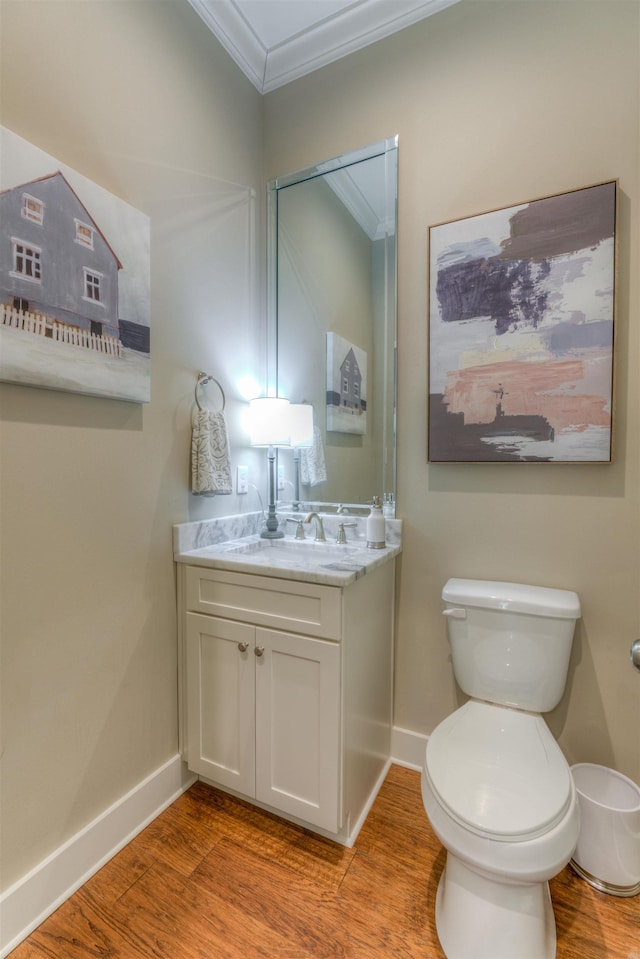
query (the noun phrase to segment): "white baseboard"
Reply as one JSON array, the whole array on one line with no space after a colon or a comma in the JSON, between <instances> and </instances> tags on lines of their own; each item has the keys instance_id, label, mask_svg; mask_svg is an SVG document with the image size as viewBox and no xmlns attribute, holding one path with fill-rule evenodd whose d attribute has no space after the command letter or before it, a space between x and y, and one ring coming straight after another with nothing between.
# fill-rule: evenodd
<instances>
[{"instance_id":1,"label":"white baseboard","mask_svg":"<svg viewBox=\"0 0 640 959\"><path fill-rule=\"evenodd\" d=\"M389 759L385 764L381 773L360 815L354 825L350 828L348 836L344 844L349 848L353 847L358 836L365 822L381 788L385 780L391 765L394 760Z\"/></svg>"},{"instance_id":2,"label":"white baseboard","mask_svg":"<svg viewBox=\"0 0 640 959\"><path fill-rule=\"evenodd\" d=\"M395 726L392 728L391 745L392 762L420 771L423 767L428 736Z\"/></svg>"},{"instance_id":3,"label":"white baseboard","mask_svg":"<svg viewBox=\"0 0 640 959\"><path fill-rule=\"evenodd\" d=\"M197 779L186 767L180 756L176 755L135 787L3 893L0 897L0 959L6 956L49 915Z\"/></svg>"}]
</instances>

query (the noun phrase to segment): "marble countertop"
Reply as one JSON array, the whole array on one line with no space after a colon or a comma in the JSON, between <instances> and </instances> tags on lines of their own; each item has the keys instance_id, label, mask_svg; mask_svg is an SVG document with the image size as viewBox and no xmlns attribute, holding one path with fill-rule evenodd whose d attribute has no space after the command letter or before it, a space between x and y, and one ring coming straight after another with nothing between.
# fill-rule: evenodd
<instances>
[{"instance_id":1,"label":"marble countertop","mask_svg":"<svg viewBox=\"0 0 640 959\"><path fill-rule=\"evenodd\" d=\"M347 516L323 515L327 543L314 542L314 523L309 524L305 541L296 540L294 534L296 525L283 522L287 516L297 521L299 514L290 513L279 517L286 536L273 540L262 539L259 534L262 523L262 514L244 514L196 523L178 524L173 529L175 562L254 574L344 587L401 553L401 520L386 520L386 546L381 549L368 548L366 544L366 519ZM357 523L355 528L346 528L347 544L336 544L339 522Z\"/></svg>"}]
</instances>

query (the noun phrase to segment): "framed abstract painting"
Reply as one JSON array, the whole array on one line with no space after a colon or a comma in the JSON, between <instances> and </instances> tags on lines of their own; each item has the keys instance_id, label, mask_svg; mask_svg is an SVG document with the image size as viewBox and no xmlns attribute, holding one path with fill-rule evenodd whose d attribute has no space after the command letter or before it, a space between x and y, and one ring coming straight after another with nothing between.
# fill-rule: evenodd
<instances>
[{"instance_id":1,"label":"framed abstract painting","mask_svg":"<svg viewBox=\"0 0 640 959\"><path fill-rule=\"evenodd\" d=\"M428 461L432 463L517 462L608 463L612 457L617 181L612 181L429 227L429 358Z\"/></svg>"}]
</instances>

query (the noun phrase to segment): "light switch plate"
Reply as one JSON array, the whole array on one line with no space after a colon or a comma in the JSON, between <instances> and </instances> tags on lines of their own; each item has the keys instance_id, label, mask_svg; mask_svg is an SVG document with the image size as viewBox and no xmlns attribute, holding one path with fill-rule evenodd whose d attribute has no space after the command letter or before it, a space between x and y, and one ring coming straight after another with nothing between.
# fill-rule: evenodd
<instances>
[{"instance_id":1,"label":"light switch plate","mask_svg":"<svg viewBox=\"0 0 640 959\"><path fill-rule=\"evenodd\" d=\"M236 473L236 490L237 494L244 494L248 493L248 466L244 465L238 465Z\"/></svg>"}]
</instances>

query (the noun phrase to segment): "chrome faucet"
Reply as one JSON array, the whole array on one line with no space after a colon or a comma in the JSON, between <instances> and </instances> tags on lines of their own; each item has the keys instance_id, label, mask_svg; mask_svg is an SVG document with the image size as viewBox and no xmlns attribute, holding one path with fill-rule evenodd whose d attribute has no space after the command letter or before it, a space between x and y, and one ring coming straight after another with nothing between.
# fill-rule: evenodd
<instances>
[{"instance_id":1,"label":"chrome faucet","mask_svg":"<svg viewBox=\"0 0 640 959\"><path fill-rule=\"evenodd\" d=\"M305 518L303 522L306 523L310 523L313 518L315 521L315 542L326 542L326 539L322 517L316 512L312 510Z\"/></svg>"}]
</instances>

